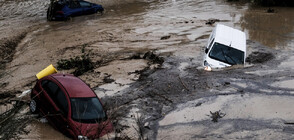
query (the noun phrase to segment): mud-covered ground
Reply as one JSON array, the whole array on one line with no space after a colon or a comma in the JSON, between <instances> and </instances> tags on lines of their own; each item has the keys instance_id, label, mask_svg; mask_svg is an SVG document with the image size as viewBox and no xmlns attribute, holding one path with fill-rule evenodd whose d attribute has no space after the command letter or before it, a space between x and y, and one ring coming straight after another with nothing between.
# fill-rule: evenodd
<instances>
[{"instance_id":1,"label":"mud-covered ground","mask_svg":"<svg viewBox=\"0 0 294 140\"><path fill-rule=\"evenodd\" d=\"M73 18L69 21L53 22L46 22L46 9L48 2L33 0L12 1L6 0L0 0L0 45L1 51L0 87L1 139L68 139L60 133L54 130L44 119L30 114L28 110L28 97L16 98L21 92L32 88L36 80L35 74L50 64L57 66L63 60L85 56L90 59L92 68L82 73L79 77L89 84L101 99L114 123L118 137L125 139L138 139L142 137L150 139L293 139L294 125L294 111L291 107L294 102L293 75L293 19L294 8L288 8L274 7L275 13L267 13L267 8L253 6L245 2L207 1L182 1L174 0L162 1L132 0L124 1L116 0L110 1L92 0L92 2L100 3L107 9L103 15L97 14ZM210 72L204 71L202 65L203 50L210 33L217 22L245 31L247 35L248 57L246 66L238 66ZM73 68L68 70L58 69L60 73L74 73L78 68ZM205 24L209 21L217 21L214 25Z\"/></svg>"}]
</instances>

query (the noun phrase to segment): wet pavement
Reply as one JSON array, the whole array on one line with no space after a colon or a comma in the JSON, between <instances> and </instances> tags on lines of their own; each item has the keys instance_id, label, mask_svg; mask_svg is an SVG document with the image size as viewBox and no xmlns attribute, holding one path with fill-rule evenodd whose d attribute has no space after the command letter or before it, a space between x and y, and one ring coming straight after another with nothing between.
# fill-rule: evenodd
<instances>
[{"instance_id":1,"label":"wet pavement","mask_svg":"<svg viewBox=\"0 0 294 140\"><path fill-rule=\"evenodd\" d=\"M55 65L60 60L88 54L91 60L95 63L94 70L79 76L92 87L108 109L111 117L121 138L137 139L141 137L153 139L293 139L294 122L293 115L294 111L291 107L293 103L294 91L292 86L293 80L293 49L294 29L293 8L274 7L276 13L266 13L267 8L253 6L244 2L230 2L212 0L188 1L169 0L165 1L146 1L142 0L114 1L92 0L105 6L106 11L103 15L97 14L72 18L71 20L63 22L46 22L46 12L47 2L35 0L25 1L16 1L0 0L0 25L0 39L13 38L25 31L26 35L18 45L12 61L7 63L5 69L1 69L0 84L4 91L17 90L22 91L32 88L36 79L34 75L51 63ZM207 39L214 26L205 24L208 19L218 19L218 23L224 24L245 31L247 35L248 56L254 52L275 56L266 61L258 55L250 56L251 60L260 60L255 63L209 72L203 71L202 58ZM25 106L22 112L29 116L30 121L26 123L25 129L12 136L22 139L67 139L62 134L56 131L48 124L29 114ZM153 51L157 56L163 57L165 63L161 64L142 57L149 51ZM211 121L211 112L219 111L226 114L215 123ZM138 134L138 128L143 128L143 135ZM17 115L12 120L21 120ZM73 70L61 70L66 73Z\"/></svg>"}]
</instances>

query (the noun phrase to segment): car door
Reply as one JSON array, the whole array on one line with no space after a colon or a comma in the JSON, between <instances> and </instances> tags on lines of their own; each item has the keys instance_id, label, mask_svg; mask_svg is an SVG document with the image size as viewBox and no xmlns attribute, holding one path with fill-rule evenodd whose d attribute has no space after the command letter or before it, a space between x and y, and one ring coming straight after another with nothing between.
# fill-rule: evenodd
<instances>
[{"instance_id":1,"label":"car door","mask_svg":"<svg viewBox=\"0 0 294 140\"><path fill-rule=\"evenodd\" d=\"M80 5L81 6L83 10L83 14L90 14L95 13L95 8L93 8L91 3L83 1L79 1Z\"/></svg>"},{"instance_id":2,"label":"car door","mask_svg":"<svg viewBox=\"0 0 294 140\"><path fill-rule=\"evenodd\" d=\"M58 116L59 121L63 124L61 128L61 130L63 133L67 133L68 125L67 119L68 117L69 104L69 100L67 96L66 92L63 91L61 87L59 87L56 93L55 103L59 109L58 113L62 113Z\"/></svg>"},{"instance_id":3,"label":"car door","mask_svg":"<svg viewBox=\"0 0 294 140\"><path fill-rule=\"evenodd\" d=\"M48 116L53 112L54 112L52 107L52 103L50 95L50 93L55 92L56 92L56 91L58 87L52 84L47 80L43 80L41 83L41 93L39 94L40 98L40 105L39 105L43 114L46 118Z\"/></svg>"},{"instance_id":4,"label":"car door","mask_svg":"<svg viewBox=\"0 0 294 140\"><path fill-rule=\"evenodd\" d=\"M43 102L41 106L42 106L48 110L48 113L46 114L45 115L49 122L50 123L56 128L60 130L61 132L65 132L65 131L67 127L67 120L66 120L68 113L67 115L68 109L68 102L66 96L59 86L55 83L53 81L47 80L42 82L42 86L44 91L44 97Z\"/></svg>"}]
</instances>

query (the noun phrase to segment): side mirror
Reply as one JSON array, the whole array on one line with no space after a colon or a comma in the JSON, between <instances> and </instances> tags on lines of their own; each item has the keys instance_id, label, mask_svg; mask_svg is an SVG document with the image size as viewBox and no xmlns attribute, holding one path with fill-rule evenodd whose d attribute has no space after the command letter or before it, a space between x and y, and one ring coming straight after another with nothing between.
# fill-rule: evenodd
<instances>
[{"instance_id":1,"label":"side mirror","mask_svg":"<svg viewBox=\"0 0 294 140\"><path fill-rule=\"evenodd\" d=\"M208 48L205 48L205 52L207 55L208 51Z\"/></svg>"}]
</instances>

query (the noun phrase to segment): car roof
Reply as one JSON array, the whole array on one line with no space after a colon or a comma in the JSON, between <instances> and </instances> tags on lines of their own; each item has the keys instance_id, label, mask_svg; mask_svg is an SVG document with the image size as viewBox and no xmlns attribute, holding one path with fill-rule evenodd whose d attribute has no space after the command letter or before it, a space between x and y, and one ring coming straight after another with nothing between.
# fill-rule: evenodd
<instances>
[{"instance_id":1,"label":"car roof","mask_svg":"<svg viewBox=\"0 0 294 140\"><path fill-rule=\"evenodd\" d=\"M220 24L217 24L215 34L215 42L217 42L225 45L230 46L239 50L246 52L246 37L245 33L239 30Z\"/></svg>"},{"instance_id":2,"label":"car roof","mask_svg":"<svg viewBox=\"0 0 294 140\"><path fill-rule=\"evenodd\" d=\"M57 80L63 86L67 92L70 98L77 98L81 97L85 98L90 97L96 97L96 95L87 84L77 77L74 76L69 74L52 74L50 76Z\"/></svg>"}]
</instances>

